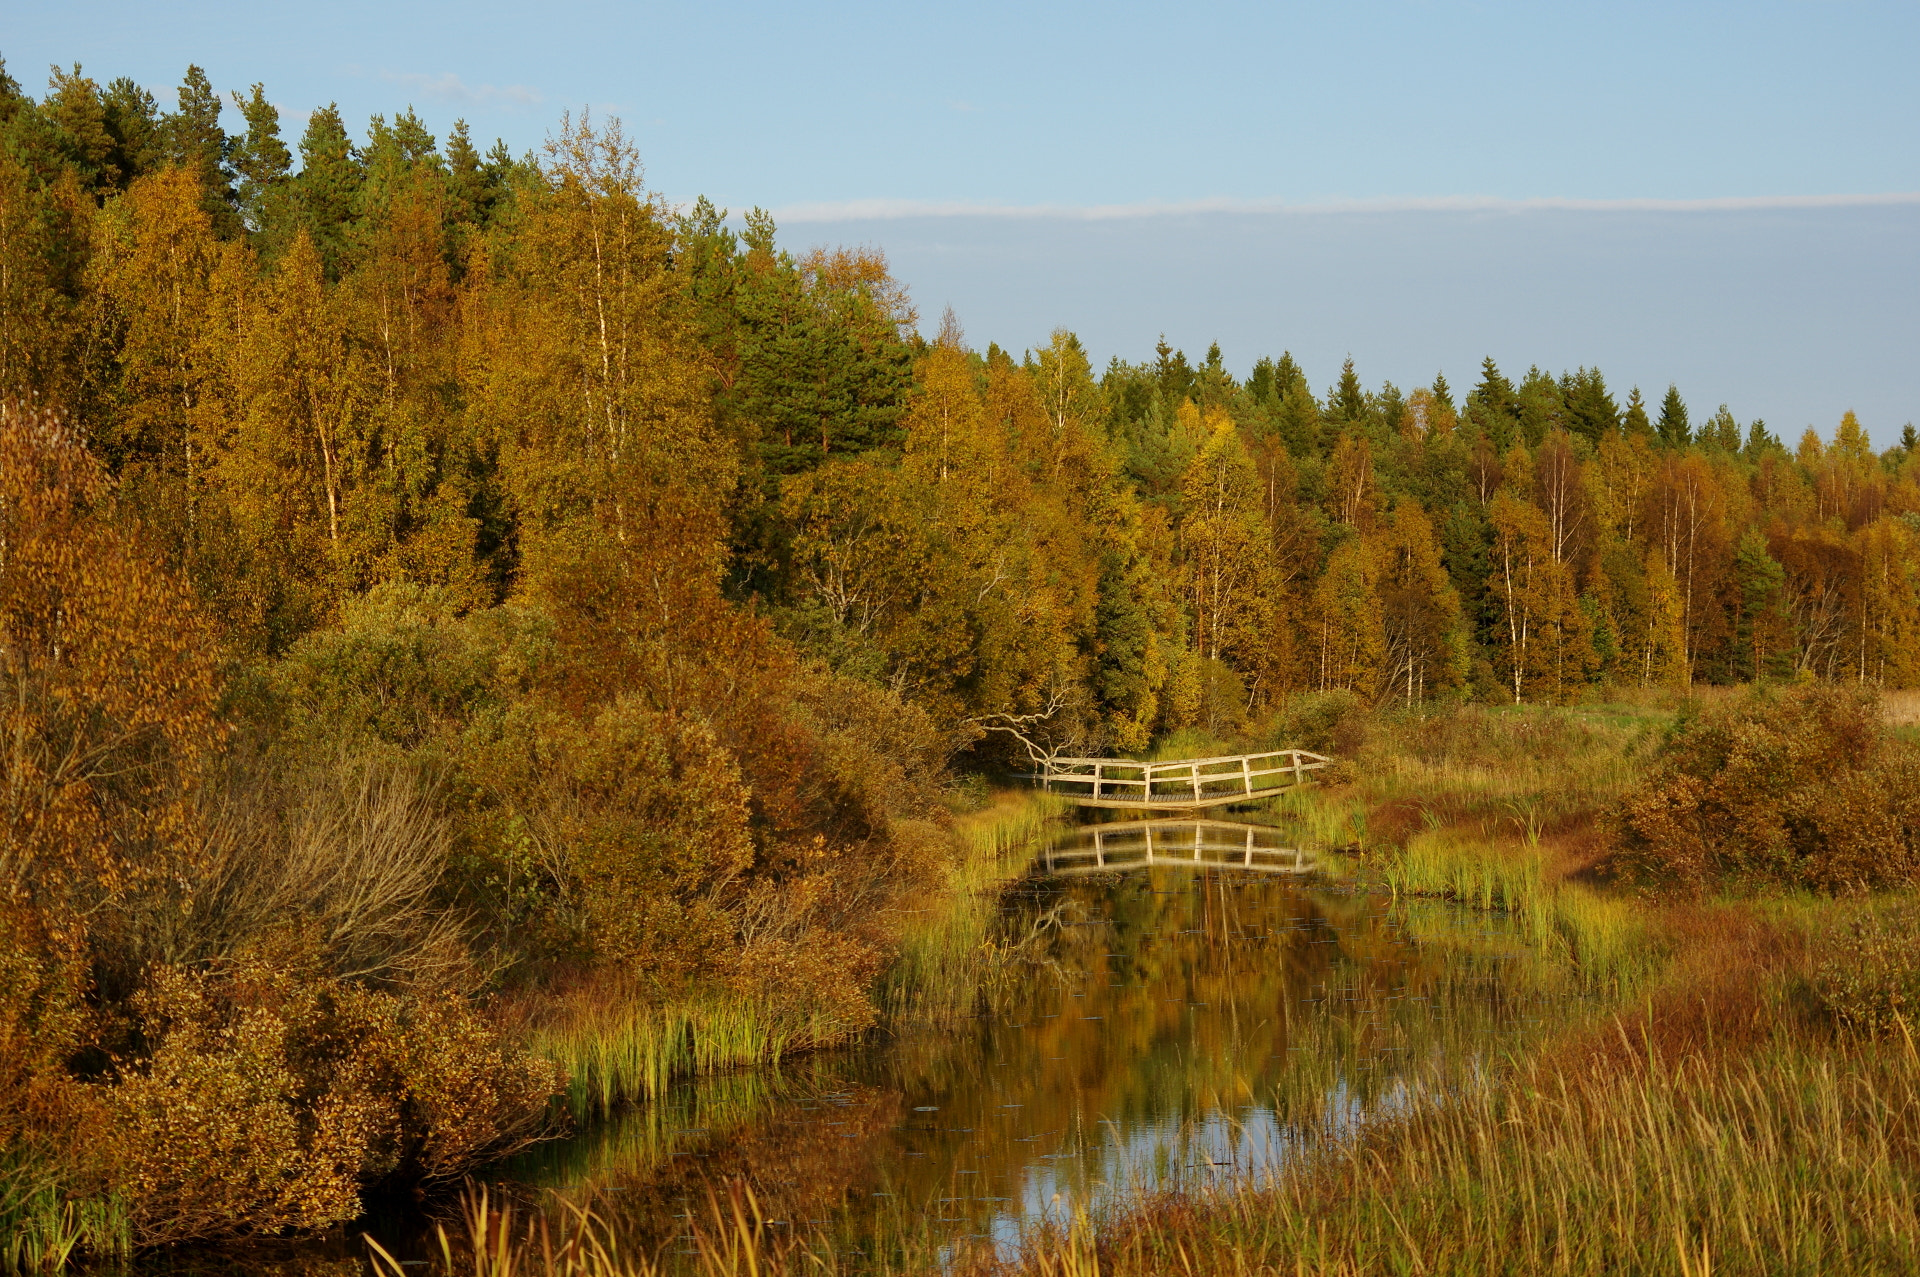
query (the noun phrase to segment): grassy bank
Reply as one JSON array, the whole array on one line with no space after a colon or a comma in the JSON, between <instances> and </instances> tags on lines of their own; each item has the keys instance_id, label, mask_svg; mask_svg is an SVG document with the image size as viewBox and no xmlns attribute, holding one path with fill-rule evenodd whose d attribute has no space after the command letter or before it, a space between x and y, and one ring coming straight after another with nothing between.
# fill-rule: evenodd
<instances>
[{"instance_id":1,"label":"grassy bank","mask_svg":"<svg viewBox=\"0 0 1920 1277\"><path fill-rule=\"evenodd\" d=\"M1908 1044L1875 1044L1825 1054L1782 1042L1749 1057L1664 1059L1655 1054L1619 1071L1571 1074L1545 1066L1448 1099L1363 1140L1332 1145L1279 1182L1251 1191L1153 1202L1094 1237L1057 1238L1033 1266L1040 1272L1177 1273L1196 1261L1212 1272L1407 1273L1905 1273L1920 1265L1920 1212L1914 1192L1920 1132L1920 1079Z\"/></svg>"},{"instance_id":2,"label":"grassy bank","mask_svg":"<svg viewBox=\"0 0 1920 1277\"><path fill-rule=\"evenodd\" d=\"M604 1113L623 1103L658 1101L673 1079L742 1066L777 1062L790 1053L839 1043L868 1027L826 1007L770 1004L720 989L676 1001L609 987L592 987L542 1009L524 1033L529 1050L566 1070L566 1103L578 1119ZM1066 807L1051 795L1020 791L998 793L985 809L957 817L947 832L950 848L937 886L925 895L906 899L895 909L896 950L875 991L875 1001L885 1021L934 1021L970 1011L982 979L996 967L990 937L999 888L1025 868L1026 849L1047 821Z\"/></svg>"}]
</instances>

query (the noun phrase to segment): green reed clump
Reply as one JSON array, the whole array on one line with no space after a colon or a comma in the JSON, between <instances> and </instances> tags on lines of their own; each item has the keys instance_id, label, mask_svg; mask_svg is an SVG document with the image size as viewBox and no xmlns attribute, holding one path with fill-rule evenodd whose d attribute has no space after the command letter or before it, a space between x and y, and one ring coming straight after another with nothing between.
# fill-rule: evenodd
<instances>
[{"instance_id":1,"label":"green reed clump","mask_svg":"<svg viewBox=\"0 0 1920 1277\"><path fill-rule=\"evenodd\" d=\"M28 1149L17 1146L0 1150L0 1272L12 1274L56 1273L64 1269L72 1258L83 1252L96 1260L122 1260L130 1253L132 1226L125 1202L118 1197L73 1195L61 1165Z\"/></svg>"},{"instance_id":2,"label":"green reed clump","mask_svg":"<svg viewBox=\"0 0 1920 1277\"><path fill-rule=\"evenodd\" d=\"M1549 876L1546 857L1536 840L1515 843L1491 840L1464 829L1429 829L1411 838L1406 847L1387 861L1380 875L1395 895L1439 897L1515 915L1520 931L1547 965L1569 963L1585 983L1608 982L1623 987L1651 973L1662 951L1651 939L1645 907Z\"/></svg>"},{"instance_id":3,"label":"green reed clump","mask_svg":"<svg viewBox=\"0 0 1920 1277\"><path fill-rule=\"evenodd\" d=\"M837 1037L837 1026L783 1014L751 1001L715 1000L660 1004L613 1001L576 1008L566 1020L533 1029L528 1038L528 1050L560 1065L567 1073L566 1102L577 1118L606 1112L625 1102L658 1100L675 1077L737 1066L778 1061L788 1050Z\"/></svg>"},{"instance_id":4,"label":"green reed clump","mask_svg":"<svg viewBox=\"0 0 1920 1277\"><path fill-rule=\"evenodd\" d=\"M1537 1067L1425 1103L1408 1117L1380 1123L1359 1140L1323 1143L1294 1168L1256 1190L1160 1200L1104 1230L1099 1270L1114 1275L1181 1270L1182 1256L1215 1272L1664 1274L1697 1272L1908 1273L1920 1265L1920 1063L1904 1042L1896 1047L1867 1044L1823 1056L1787 1044L1746 1059L1661 1061L1568 1077ZM1034 1272L1060 1271L1059 1258L1041 1254L1028 1265Z\"/></svg>"},{"instance_id":5,"label":"green reed clump","mask_svg":"<svg viewBox=\"0 0 1920 1277\"><path fill-rule=\"evenodd\" d=\"M1395 894L1441 896L1486 909L1524 910L1536 904L1545 891L1543 857L1537 845L1510 846L1492 845L1468 831L1432 830L1410 840L1403 852L1391 858L1382 872L1386 883Z\"/></svg>"}]
</instances>

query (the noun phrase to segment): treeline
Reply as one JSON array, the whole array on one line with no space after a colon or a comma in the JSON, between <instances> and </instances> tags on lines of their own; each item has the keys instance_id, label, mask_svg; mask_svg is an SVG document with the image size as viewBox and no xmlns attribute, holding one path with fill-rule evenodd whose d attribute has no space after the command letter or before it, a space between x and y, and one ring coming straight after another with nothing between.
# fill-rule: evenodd
<instances>
[{"instance_id":1,"label":"treeline","mask_svg":"<svg viewBox=\"0 0 1920 1277\"><path fill-rule=\"evenodd\" d=\"M787 1043L822 1041L865 1027L905 894L938 888L950 849L939 825L979 784L955 779L1047 749L1133 752L1174 731L1272 735L1303 691L1383 702L1569 700L1594 687L1808 676L1906 686L1920 679L1920 475L1912 436L1878 456L1849 414L1830 447L1810 432L1795 452L1721 411L1696 430L1676 390L1652 416L1635 391L1622 409L1597 369L1511 382L1489 360L1472 391L1365 389L1350 364L1321 396L1290 357L1260 361L1245 382L1173 351L1096 372L1070 332L1022 356L972 349L950 315L932 341L877 251L783 252L767 215L672 207L648 190L619 128L567 121L537 157L478 151L462 125L440 142L410 110L356 137L325 107L290 146L260 85L232 96L245 131L226 134L214 89L195 68L168 110L127 79L101 87L75 67L35 100L0 71L0 548L9 809L0 938L0 1143L47 1168L59 1200L118 1201L140 1241L311 1226L352 1215L359 1187L387 1178L443 1178L537 1131L553 1072L520 1048L534 1020L551 1036L565 1006L733 1000Z\"/></svg>"}]
</instances>

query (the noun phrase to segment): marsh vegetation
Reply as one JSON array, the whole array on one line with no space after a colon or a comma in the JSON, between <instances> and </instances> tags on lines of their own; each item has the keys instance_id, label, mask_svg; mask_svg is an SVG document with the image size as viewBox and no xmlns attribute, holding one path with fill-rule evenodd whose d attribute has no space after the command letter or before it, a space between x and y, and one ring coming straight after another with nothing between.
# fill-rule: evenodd
<instances>
[{"instance_id":1,"label":"marsh vegetation","mask_svg":"<svg viewBox=\"0 0 1920 1277\"><path fill-rule=\"evenodd\" d=\"M1132 1194L1062 1192L1092 1216L993 1215L991 1253L919 1210L881 1247L866 1223L772 1234L787 1187L747 1173L687 1182L695 1264L1166 1266L1199 1252L1272 1267L1792 1265L1898 1266L1917 859L1912 687L1920 683L1920 440L1878 449L1852 412L1789 447L1763 424L1617 394L1597 368L1368 389L1350 361L1322 394L1284 351L1235 377L1218 350L1095 366L1066 328L1017 354L921 318L875 249L784 250L771 219L653 193L618 122L564 119L538 156L434 134L410 108L356 133L324 107L291 145L263 85L233 96L241 132L198 67L166 109L130 78L100 84L74 66L36 98L0 71L0 1268L169 1263L198 1247L342 1245L378 1202L443 1215L514 1155L613 1168L678 1164L678 1130L738 1132L737 1167L786 1140L768 1116L804 1096L860 1109L796 1180L831 1199L903 1129L886 1107L934 1087L944 1061L1017 1059L1035 1103L1083 1125L1180 1109L1167 1164L1265 1129L1264 1188L1149 1174ZM1259 816L1313 856L1314 886L1219 870L1196 887L1052 882L1027 870L1048 809L1010 789L1046 754L1174 758L1300 746L1337 761ZM589 1197L542 1205L502 1188L429 1266L495 1271L655 1265L650 1218ZM1428 1041L1410 987L1440 988L1459 1010ZM1045 1012L1080 976L1102 1019ZM1086 1139L1067 1150L1088 1185L1113 1175ZM1049 1014L1082 1035L1028 1061ZM1506 1033L1508 1006L1555 1007L1526 1033ZM1407 1050L1359 1064L1374 1025ZM1143 1001L1178 972L1185 1003Z\"/></svg>"}]
</instances>

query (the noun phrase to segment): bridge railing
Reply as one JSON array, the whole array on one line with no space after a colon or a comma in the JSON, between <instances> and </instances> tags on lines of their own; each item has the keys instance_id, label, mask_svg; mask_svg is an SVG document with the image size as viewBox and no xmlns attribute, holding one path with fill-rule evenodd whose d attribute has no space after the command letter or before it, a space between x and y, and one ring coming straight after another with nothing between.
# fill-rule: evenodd
<instances>
[{"instance_id":1,"label":"bridge railing","mask_svg":"<svg viewBox=\"0 0 1920 1277\"><path fill-rule=\"evenodd\" d=\"M1329 765L1331 758L1298 748L1240 755L1158 762L1119 759L1055 758L1047 760L1038 778L1046 789L1086 805L1125 807L1193 807L1263 796L1304 782L1307 773Z\"/></svg>"}]
</instances>

